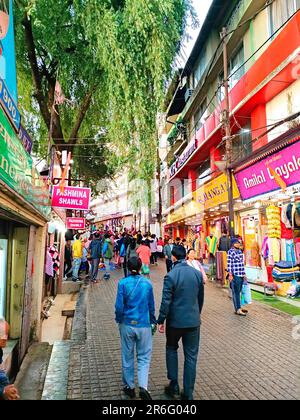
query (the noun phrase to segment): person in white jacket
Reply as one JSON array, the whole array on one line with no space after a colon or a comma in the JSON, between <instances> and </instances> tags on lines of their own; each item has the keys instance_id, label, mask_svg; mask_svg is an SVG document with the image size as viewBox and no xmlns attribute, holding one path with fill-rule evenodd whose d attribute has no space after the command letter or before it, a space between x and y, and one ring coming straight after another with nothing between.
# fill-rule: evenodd
<instances>
[{"instance_id":1,"label":"person in white jacket","mask_svg":"<svg viewBox=\"0 0 300 420\"><path fill-rule=\"evenodd\" d=\"M188 253L187 254L187 264L194 268L202 273L204 285L207 281L207 276L204 269L202 265L196 258L196 254L194 249L189 249Z\"/></svg>"}]
</instances>

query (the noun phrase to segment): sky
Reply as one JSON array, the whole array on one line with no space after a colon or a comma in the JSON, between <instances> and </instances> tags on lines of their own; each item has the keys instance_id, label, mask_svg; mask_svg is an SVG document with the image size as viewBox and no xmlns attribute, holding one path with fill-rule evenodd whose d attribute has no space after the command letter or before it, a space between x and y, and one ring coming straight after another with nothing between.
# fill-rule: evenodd
<instances>
[{"instance_id":1,"label":"sky","mask_svg":"<svg viewBox=\"0 0 300 420\"><path fill-rule=\"evenodd\" d=\"M210 6L211 6L212 0L193 0L192 2L196 12L197 13L200 26L196 29L192 29L191 27L188 29L188 33L191 38L191 40L184 46L182 51L181 53L182 59L180 59L180 64L183 65L185 64L192 50L200 30L202 25L204 21Z\"/></svg>"}]
</instances>

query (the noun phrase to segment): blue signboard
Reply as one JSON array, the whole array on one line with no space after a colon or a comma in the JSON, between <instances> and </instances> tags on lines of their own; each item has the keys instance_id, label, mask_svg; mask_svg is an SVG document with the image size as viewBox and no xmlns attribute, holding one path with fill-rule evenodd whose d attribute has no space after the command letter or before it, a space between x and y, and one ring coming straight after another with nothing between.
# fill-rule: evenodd
<instances>
[{"instance_id":1,"label":"blue signboard","mask_svg":"<svg viewBox=\"0 0 300 420\"><path fill-rule=\"evenodd\" d=\"M16 105L5 84L3 80L1 78L0 80L0 102L9 119L16 130L18 132L20 127L21 117L20 113Z\"/></svg>"},{"instance_id":2,"label":"blue signboard","mask_svg":"<svg viewBox=\"0 0 300 420\"><path fill-rule=\"evenodd\" d=\"M31 154L33 143L33 142L30 136L21 123L20 128L18 135L18 136L20 140L23 145L24 149L30 154Z\"/></svg>"},{"instance_id":3,"label":"blue signboard","mask_svg":"<svg viewBox=\"0 0 300 420\"><path fill-rule=\"evenodd\" d=\"M18 103L17 92L16 62L15 53L14 31L13 10L13 0L0 0L0 76L2 80L4 80L9 91L16 104Z\"/></svg>"}]
</instances>

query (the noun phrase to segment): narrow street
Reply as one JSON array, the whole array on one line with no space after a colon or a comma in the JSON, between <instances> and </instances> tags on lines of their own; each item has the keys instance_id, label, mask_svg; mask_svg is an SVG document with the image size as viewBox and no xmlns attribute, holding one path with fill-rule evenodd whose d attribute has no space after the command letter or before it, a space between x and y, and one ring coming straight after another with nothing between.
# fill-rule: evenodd
<instances>
[{"instance_id":1,"label":"narrow street","mask_svg":"<svg viewBox=\"0 0 300 420\"><path fill-rule=\"evenodd\" d=\"M204 400L220 399L225 400L240 399L287 400L299 398L299 381L298 344L292 337L292 317L258 303L253 303L250 314L244 319L234 315L231 302L224 290L209 282L206 286L206 295L202 321L201 349L197 372L197 379L194 398ZM122 393L120 345L118 330L114 320L114 303L118 281L121 271L117 269L109 281L90 286L85 291L87 340L83 340L82 329L71 345L67 399L72 400L112 400L127 399ZM166 399L163 390L167 382L165 362L165 337L156 332L149 385L154 400ZM152 268L151 279L154 285L157 311L159 309L162 286L165 269L162 262L159 266ZM180 350L180 371L182 376L183 357Z\"/></svg>"}]
</instances>

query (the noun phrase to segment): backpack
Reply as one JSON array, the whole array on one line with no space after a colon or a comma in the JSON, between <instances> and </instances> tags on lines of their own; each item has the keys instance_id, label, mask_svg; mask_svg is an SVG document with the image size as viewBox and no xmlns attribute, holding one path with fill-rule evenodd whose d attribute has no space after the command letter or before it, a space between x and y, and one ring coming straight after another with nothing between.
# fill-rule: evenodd
<instances>
[{"instance_id":1,"label":"backpack","mask_svg":"<svg viewBox=\"0 0 300 420\"><path fill-rule=\"evenodd\" d=\"M112 259L113 257L113 246L111 242L112 241L108 241L106 242L107 244L107 249L104 256L107 259Z\"/></svg>"}]
</instances>

